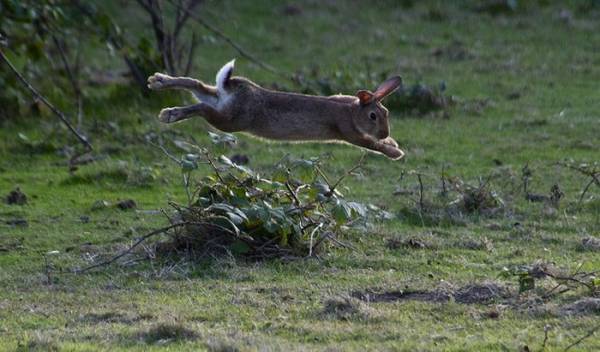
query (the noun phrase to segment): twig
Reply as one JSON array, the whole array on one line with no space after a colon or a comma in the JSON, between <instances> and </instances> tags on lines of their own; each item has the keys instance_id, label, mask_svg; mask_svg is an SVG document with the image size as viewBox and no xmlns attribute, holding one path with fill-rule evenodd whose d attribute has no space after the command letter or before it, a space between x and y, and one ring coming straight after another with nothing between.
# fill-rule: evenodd
<instances>
[{"instance_id":1,"label":"twig","mask_svg":"<svg viewBox=\"0 0 600 352\"><path fill-rule=\"evenodd\" d=\"M332 186L326 174L322 171L318 165L315 165L315 169L317 172L323 179L328 186L331 191L332 187Z\"/></svg>"},{"instance_id":2,"label":"twig","mask_svg":"<svg viewBox=\"0 0 600 352\"><path fill-rule=\"evenodd\" d=\"M247 51L225 34L219 29L208 23L200 17L196 15L186 8L184 8L179 4L176 3L172 0L167 0L169 3L185 12L191 18L218 37L219 37L236 50L239 54L252 62L256 64L260 67L272 73L274 73L292 81L292 77L285 74L260 60L253 55Z\"/></svg>"},{"instance_id":3,"label":"twig","mask_svg":"<svg viewBox=\"0 0 600 352\"><path fill-rule=\"evenodd\" d=\"M164 233L174 228L190 224L187 222L181 222L179 223L173 224L153 231L143 236L139 239L132 245L126 250L108 260L95 264L89 266L82 269L75 270L75 273L83 273L95 268L108 265L116 261L122 257L130 253L139 245L149 238L156 235Z\"/></svg>"},{"instance_id":4,"label":"twig","mask_svg":"<svg viewBox=\"0 0 600 352\"><path fill-rule=\"evenodd\" d=\"M596 164L594 164L594 167L590 169L580 166L575 166L567 162L558 162L557 165L569 168L591 178L590 182L585 186L580 196L579 203L581 203L592 184L594 184L600 188L600 172L597 168Z\"/></svg>"},{"instance_id":5,"label":"twig","mask_svg":"<svg viewBox=\"0 0 600 352\"><path fill-rule=\"evenodd\" d=\"M443 165L442 168L440 176L442 183L442 196L446 197L448 193L447 187L446 184L445 165Z\"/></svg>"},{"instance_id":6,"label":"twig","mask_svg":"<svg viewBox=\"0 0 600 352\"><path fill-rule=\"evenodd\" d=\"M596 331L600 330L600 324L599 324L595 326L595 327L588 331L588 333L577 340L568 346L564 349L565 352L569 350L573 347L579 344L584 340L590 337L595 334Z\"/></svg>"},{"instance_id":7,"label":"twig","mask_svg":"<svg viewBox=\"0 0 600 352\"><path fill-rule=\"evenodd\" d=\"M343 180L346 177L359 168L363 166L363 162L365 158L367 153L363 152L357 164L350 169L336 181L334 185L330 187L330 192L334 192L336 188Z\"/></svg>"},{"instance_id":8,"label":"twig","mask_svg":"<svg viewBox=\"0 0 600 352\"><path fill-rule=\"evenodd\" d=\"M594 176L590 181L585 187L582 192L580 196L579 202L580 204L583 200L585 196L585 195L591 186L593 184L597 182L596 178Z\"/></svg>"},{"instance_id":9,"label":"twig","mask_svg":"<svg viewBox=\"0 0 600 352\"><path fill-rule=\"evenodd\" d=\"M287 189L291 195L294 202L298 207L301 207L301 203L296 194L293 190L289 184L289 182L285 182L285 185Z\"/></svg>"},{"instance_id":10,"label":"twig","mask_svg":"<svg viewBox=\"0 0 600 352\"><path fill-rule=\"evenodd\" d=\"M218 168L212 159L209 153L207 152L206 151L205 156L209 164L213 169L217 177L224 185L227 184L226 182L221 175L219 170ZM239 179L238 181L237 179L238 183L240 183Z\"/></svg>"},{"instance_id":11,"label":"twig","mask_svg":"<svg viewBox=\"0 0 600 352\"><path fill-rule=\"evenodd\" d=\"M60 55L60 57L75 95L76 102L77 108L77 124L79 131L82 127L83 113L82 108L83 106L81 90L78 78L77 79L76 74L72 68L66 54L65 49L58 38L52 33L52 39Z\"/></svg>"},{"instance_id":12,"label":"twig","mask_svg":"<svg viewBox=\"0 0 600 352\"><path fill-rule=\"evenodd\" d=\"M420 173L417 173L417 176L419 184L419 205L420 211L423 211L424 207L423 198L424 188L421 175Z\"/></svg>"},{"instance_id":13,"label":"twig","mask_svg":"<svg viewBox=\"0 0 600 352\"><path fill-rule=\"evenodd\" d=\"M194 33L192 34L192 38L191 40L188 54L188 58L186 66L185 65L184 75L188 75L192 68L193 62L193 53L194 53L197 42L196 34Z\"/></svg>"},{"instance_id":14,"label":"twig","mask_svg":"<svg viewBox=\"0 0 600 352\"><path fill-rule=\"evenodd\" d=\"M544 340L543 340L541 349L543 352L546 348L546 346L548 339L548 332L550 331L551 327L550 325L545 325L544 328Z\"/></svg>"},{"instance_id":15,"label":"twig","mask_svg":"<svg viewBox=\"0 0 600 352\"><path fill-rule=\"evenodd\" d=\"M57 116L85 147L87 152L93 150L91 145L86 138L81 135L71 124L62 112L53 105L30 84L20 73L14 66L6 56L0 47L0 58L4 61L23 84L35 97L41 101Z\"/></svg>"},{"instance_id":16,"label":"twig","mask_svg":"<svg viewBox=\"0 0 600 352\"><path fill-rule=\"evenodd\" d=\"M308 257L310 257L312 256L313 248L313 241L314 235L323 225L323 223L319 223L311 232L310 236L309 251Z\"/></svg>"},{"instance_id":17,"label":"twig","mask_svg":"<svg viewBox=\"0 0 600 352\"><path fill-rule=\"evenodd\" d=\"M185 9L181 4L181 0L177 5L177 13L175 23L175 28L173 32L173 37L177 38L179 36L180 32L183 28L194 8L198 6L202 2L198 0L190 0Z\"/></svg>"}]
</instances>

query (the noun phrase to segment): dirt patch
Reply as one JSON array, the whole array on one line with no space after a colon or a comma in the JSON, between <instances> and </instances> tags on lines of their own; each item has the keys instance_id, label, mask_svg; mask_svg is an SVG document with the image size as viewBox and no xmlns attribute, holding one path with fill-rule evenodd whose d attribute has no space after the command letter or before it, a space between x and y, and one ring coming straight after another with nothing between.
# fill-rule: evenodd
<instances>
[{"instance_id":1,"label":"dirt patch","mask_svg":"<svg viewBox=\"0 0 600 352\"><path fill-rule=\"evenodd\" d=\"M399 290L397 291L390 291L377 293L375 292L357 292L353 293L353 296L364 301L377 303L380 302L393 302L403 300L413 300L429 302L446 302L451 299L451 295L448 293L441 290L431 291L424 291L417 290L413 291L407 290L405 291Z\"/></svg>"},{"instance_id":2,"label":"dirt patch","mask_svg":"<svg viewBox=\"0 0 600 352\"><path fill-rule=\"evenodd\" d=\"M303 14L304 10L303 9L300 5L292 3L288 3L281 7L279 11L282 15L289 16L297 16Z\"/></svg>"},{"instance_id":3,"label":"dirt patch","mask_svg":"<svg viewBox=\"0 0 600 352\"><path fill-rule=\"evenodd\" d=\"M140 334L140 338L147 343L158 343L162 344L175 341L188 340L193 340L198 338L199 336L196 332L178 323L161 323L153 326Z\"/></svg>"},{"instance_id":4,"label":"dirt patch","mask_svg":"<svg viewBox=\"0 0 600 352\"><path fill-rule=\"evenodd\" d=\"M398 249L402 248L417 249L430 249L434 247L433 245L424 239L417 237L412 237L407 239L403 239L395 237L387 240L386 245L389 249Z\"/></svg>"},{"instance_id":5,"label":"dirt patch","mask_svg":"<svg viewBox=\"0 0 600 352\"><path fill-rule=\"evenodd\" d=\"M10 205L23 205L27 204L27 196L21 191L19 187L18 187L13 190L9 192L7 196L5 198L5 202Z\"/></svg>"},{"instance_id":6,"label":"dirt patch","mask_svg":"<svg viewBox=\"0 0 600 352\"><path fill-rule=\"evenodd\" d=\"M473 59L476 57L461 41L455 40L448 45L443 47L439 47L432 50L431 55L437 58L444 59L454 61L461 61Z\"/></svg>"},{"instance_id":7,"label":"dirt patch","mask_svg":"<svg viewBox=\"0 0 600 352\"><path fill-rule=\"evenodd\" d=\"M596 315L600 314L600 298L586 297L588 298L583 298L572 303L564 306L559 309L559 315L564 316L571 316L592 315Z\"/></svg>"},{"instance_id":8,"label":"dirt patch","mask_svg":"<svg viewBox=\"0 0 600 352\"><path fill-rule=\"evenodd\" d=\"M496 300L510 297L510 291L505 287L496 283L488 282L488 283L468 285L461 288L453 294L456 302L466 304L485 304Z\"/></svg>"},{"instance_id":9,"label":"dirt patch","mask_svg":"<svg viewBox=\"0 0 600 352\"><path fill-rule=\"evenodd\" d=\"M353 297L335 297L337 298L332 298L325 301L323 310L321 311L320 315L330 319L345 320L364 320L370 318L372 315L369 308L360 300Z\"/></svg>"},{"instance_id":10,"label":"dirt patch","mask_svg":"<svg viewBox=\"0 0 600 352\"><path fill-rule=\"evenodd\" d=\"M116 205L116 207L122 210L135 209L137 206L136 202L134 200L130 199L126 199L126 200L119 201Z\"/></svg>"},{"instance_id":11,"label":"dirt patch","mask_svg":"<svg viewBox=\"0 0 600 352\"><path fill-rule=\"evenodd\" d=\"M479 239L464 239L456 243L454 247L461 248L472 250L481 250L489 252L493 251L494 247L493 242L486 237Z\"/></svg>"},{"instance_id":12,"label":"dirt patch","mask_svg":"<svg viewBox=\"0 0 600 352\"><path fill-rule=\"evenodd\" d=\"M0 241L0 253L5 252L9 252L14 251L26 249L25 248L24 244L23 246L24 238L19 238L12 240L8 239L4 241Z\"/></svg>"},{"instance_id":13,"label":"dirt patch","mask_svg":"<svg viewBox=\"0 0 600 352\"><path fill-rule=\"evenodd\" d=\"M598 251L600 251L600 238L592 237L593 236L589 236L582 239L581 246L583 250Z\"/></svg>"},{"instance_id":14,"label":"dirt patch","mask_svg":"<svg viewBox=\"0 0 600 352\"><path fill-rule=\"evenodd\" d=\"M112 312L94 313L96 312L83 315L80 319L83 322L94 324L109 323L119 323L128 324L136 322L143 320L148 320L154 318L150 315L146 314L132 316L118 312Z\"/></svg>"},{"instance_id":15,"label":"dirt patch","mask_svg":"<svg viewBox=\"0 0 600 352\"><path fill-rule=\"evenodd\" d=\"M6 224L10 226L27 227L29 224L27 220L25 219L20 218L16 218L14 219L10 219L5 221Z\"/></svg>"},{"instance_id":16,"label":"dirt patch","mask_svg":"<svg viewBox=\"0 0 600 352\"><path fill-rule=\"evenodd\" d=\"M433 290L402 290L379 292L368 290L364 292L354 292L352 296L366 302L392 302L406 300L414 300L428 302L441 303L448 302L453 299L458 303L467 304L487 304L500 299L505 299L511 296L510 290L504 286L491 282L487 282L482 284L474 284L465 286L455 290L451 287L439 287Z\"/></svg>"},{"instance_id":17,"label":"dirt patch","mask_svg":"<svg viewBox=\"0 0 600 352\"><path fill-rule=\"evenodd\" d=\"M53 338L51 336L40 333L36 333L26 344L22 345L17 348L17 351L48 351L52 352L61 350L59 345L57 341Z\"/></svg>"}]
</instances>

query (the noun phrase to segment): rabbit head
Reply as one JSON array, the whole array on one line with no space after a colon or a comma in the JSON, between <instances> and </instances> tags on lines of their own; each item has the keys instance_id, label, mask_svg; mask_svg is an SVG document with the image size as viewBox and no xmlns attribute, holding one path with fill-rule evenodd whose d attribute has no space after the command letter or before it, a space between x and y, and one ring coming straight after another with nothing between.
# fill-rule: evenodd
<instances>
[{"instance_id":1,"label":"rabbit head","mask_svg":"<svg viewBox=\"0 0 600 352\"><path fill-rule=\"evenodd\" d=\"M358 112L353 117L354 126L362 133L375 137L377 139L384 139L388 137L390 133L388 114L388 110L382 105L381 101L387 96L394 92L402 84L402 80L400 76L395 76L383 82L374 92L366 90L361 90L356 93L358 100Z\"/></svg>"}]
</instances>

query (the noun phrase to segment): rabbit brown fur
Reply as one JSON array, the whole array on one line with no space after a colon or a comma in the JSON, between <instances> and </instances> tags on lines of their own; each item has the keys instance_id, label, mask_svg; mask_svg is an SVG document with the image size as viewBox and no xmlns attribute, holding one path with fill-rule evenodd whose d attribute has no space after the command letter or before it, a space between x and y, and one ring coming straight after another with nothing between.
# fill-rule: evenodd
<instances>
[{"instance_id":1,"label":"rabbit brown fur","mask_svg":"<svg viewBox=\"0 0 600 352\"><path fill-rule=\"evenodd\" d=\"M207 85L200 81L185 77L171 77L157 72L148 79L148 88L153 89L173 88L190 90L200 103L188 106L163 109L158 116L163 123L172 123L198 115L204 117L211 125L225 132L247 132L254 135L270 139L292 141L342 141L384 154L393 159L401 159L404 153L389 135L389 126L388 111L380 102L401 85L401 78L397 76L389 79L380 85L375 92L363 90L358 92L356 96L340 95L325 97L275 91L263 88L243 77L232 77L233 60L221 68L217 75L217 87Z\"/></svg>"}]
</instances>

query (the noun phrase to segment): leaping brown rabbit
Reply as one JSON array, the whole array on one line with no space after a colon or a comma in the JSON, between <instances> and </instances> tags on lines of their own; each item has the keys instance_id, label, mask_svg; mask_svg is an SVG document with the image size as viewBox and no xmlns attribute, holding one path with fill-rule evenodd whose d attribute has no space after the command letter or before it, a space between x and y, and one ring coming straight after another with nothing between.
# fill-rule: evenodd
<instances>
[{"instance_id":1,"label":"leaping brown rabbit","mask_svg":"<svg viewBox=\"0 0 600 352\"><path fill-rule=\"evenodd\" d=\"M172 77L158 72L148 78L148 88L155 90L171 88L176 89L188 89L200 102L193 105L163 109L158 116L163 123L173 123L195 116L202 116L213 126L224 132L245 132L269 139L291 141L341 141L382 153L391 159L400 159L405 155L394 139L389 136L390 129L387 109L380 103L383 99L397 89L402 83L401 77L395 76L385 81L373 92L366 90L359 90L355 96L337 95L326 97L283 92L266 89L243 77L231 77L235 61L231 60L220 69L216 77L216 87L208 85L198 80L186 77Z\"/></svg>"}]
</instances>

